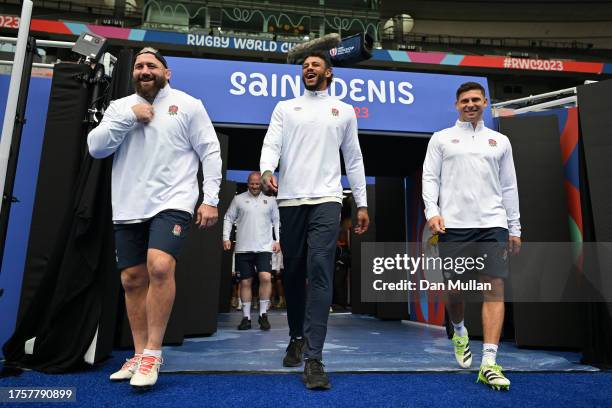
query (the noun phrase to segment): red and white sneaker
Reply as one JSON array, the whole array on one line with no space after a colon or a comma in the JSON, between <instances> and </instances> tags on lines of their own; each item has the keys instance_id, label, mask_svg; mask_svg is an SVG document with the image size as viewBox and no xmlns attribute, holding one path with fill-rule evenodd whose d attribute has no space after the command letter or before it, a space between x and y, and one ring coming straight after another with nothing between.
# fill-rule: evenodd
<instances>
[{"instance_id":1,"label":"red and white sneaker","mask_svg":"<svg viewBox=\"0 0 612 408\"><path fill-rule=\"evenodd\" d=\"M145 388L153 386L157 380L160 367L163 363L163 359L148 355L143 355L141 358L138 369L131 378L130 383L131 386L141 388Z\"/></svg>"},{"instance_id":2,"label":"red and white sneaker","mask_svg":"<svg viewBox=\"0 0 612 408\"><path fill-rule=\"evenodd\" d=\"M142 355L143 354L136 354L131 358L126 360L121 369L110 375L110 381L122 381L131 379L138 369Z\"/></svg>"}]
</instances>

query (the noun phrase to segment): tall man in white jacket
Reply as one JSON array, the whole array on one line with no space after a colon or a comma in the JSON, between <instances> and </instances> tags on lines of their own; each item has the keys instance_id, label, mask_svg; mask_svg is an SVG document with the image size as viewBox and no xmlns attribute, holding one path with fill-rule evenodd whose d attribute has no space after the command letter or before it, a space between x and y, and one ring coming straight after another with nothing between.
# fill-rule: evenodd
<instances>
[{"instance_id":1,"label":"tall man in white jacket","mask_svg":"<svg viewBox=\"0 0 612 408\"><path fill-rule=\"evenodd\" d=\"M439 234L440 255L463 255L462 251L476 246L478 257L489 251L484 268L478 275L481 282L491 284L492 290L483 292L482 321L484 334L483 355L478 380L496 389L509 389L510 382L503 374L500 366L495 362L504 316L504 279L508 274L507 254L517 254L521 244L521 231L517 183L510 142L506 136L485 127L482 118L487 102L484 89L479 83L469 82L461 85L456 92L456 107L460 118L453 127L434 133L430 140L423 166L422 191L428 225L433 234ZM454 329L453 340L456 360L462 368L470 367L472 360L467 329L464 325L464 304L462 295L457 291L447 292L447 310Z\"/></svg>"},{"instance_id":2,"label":"tall man in white jacket","mask_svg":"<svg viewBox=\"0 0 612 408\"><path fill-rule=\"evenodd\" d=\"M230 233L235 222L237 227L235 253L235 269L240 273L240 296L242 303L243 318L237 329L242 330L247 330L251 328L251 306L253 277L257 276L259 280L259 317L258 321L261 330L270 330L271 326L268 319L267 312L270 305L270 298L272 290L271 272L272 268L272 252L276 253L280 250L279 237L279 214L276 199L265 195L261 193L261 177L259 172L252 172L248 178L248 190L234 197L224 217L223 232L223 247L226 251L231 249ZM275 233L276 241L273 236L273 228Z\"/></svg>"},{"instance_id":3,"label":"tall man in white jacket","mask_svg":"<svg viewBox=\"0 0 612 408\"><path fill-rule=\"evenodd\" d=\"M111 102L101 122L88 136L89 153L95 158L103 158L114 154L112 173L112 205L117 261L125 294L126 307L135 347L135 355L125 363L121 369L111 375L110 380L129 380L133 387L150 387L156 383L162 359L161 346L175 296L174 272L179 251L192 219L199 191L197 180L198 162L202 163L204 178L202 187L204 195L203 203L197 210L196 224L202 229L216 224L219 186L221 179L221 163L219 143L210 119L200 101L180 91L172 89L168 83L171 73L163 56L155 49L146 47L137 54L133 69L133 79L137 93Z\"/></svg>"},{"instance_id":4,"label":"tall man in white jacket","mask_svg":"<svg viewBox=\"0 0 612 408\"><path fill-rule=\"evenodd\" d=\"M284 366L301 366L303 353L305 360L303 380L307 388L331 388L322 363L322 352L331 302L336 239L338 235L342 201L340 150L343 154L347 174L358 209L356 233L361 234L367 230L369 222L367 208L364 166L357 133L357 120L352 106L330 96L327 92L333 78L331 63L326 53L312 53L304 59L302 66L302 79L306 89L302 96L278 103L273 112L262 150L260 164L264 188L277 192L281 223L280 237L284 260L284 283L287 305L287 315L291 337L283 362ZM274 172L280 161L280 176L277 182Z\"/></svg>"}]
</instances>

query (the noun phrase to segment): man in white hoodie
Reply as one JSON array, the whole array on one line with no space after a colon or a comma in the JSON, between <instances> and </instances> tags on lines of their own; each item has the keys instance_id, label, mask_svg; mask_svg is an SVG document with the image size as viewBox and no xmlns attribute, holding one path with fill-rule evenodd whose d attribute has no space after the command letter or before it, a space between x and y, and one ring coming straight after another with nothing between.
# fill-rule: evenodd
<instances>
[{"instance_id":1,"label":"man in white hoodie","mask_svg":"<svg viewBox=\"0 0 612 408\"><path fill-rule=\"evenodd\" d=\"M305 57L302 66L302 79L306 89L302 96L278 103L273 112L262 150L260 164L264 188L277 193L281 224L280 237L284 261L284 283L290 339L282 365L291 367L301 365L303 355L305 362L303 381L308 389L328 389L331 385L322 365L322 352L331 302L336 240L339 230L342 201L340 150L343 154L346 171L358 209L355 232L360 234L366 231L369 223L364 166L357 133L357 122L353 107L329 95L328 89L333 79L332 67L328 54L321 52L313 52ZM273 174L280 162L280 176L278 181Z\"/></svg>"},{"instance_id":2,"label":"man in white hoodie","mask_svg":"<svg viewBox=\"0 0 612 408\"><path fill-rule=\"evenodd\" d=\"M243 318L237 330L251 330L251 310L253 277L259 279L259 317L258 321L261 330L268 331L271 327L268 318L267 311L270 305L270 298L272 291L272 281L271 277L272 265L272 254L280 251L279 238L279 214L276 199L265 195L261 193L261 177L259 172L251 172L248 177L247 191L234 197L224 217L223 232L223 249L229 251L232 246L230 236L233 225L236 224L236 244L234 252L235 256L236 270L240 276L240 296L242 304Z\"/></svg>"},{"instance_id":3,"label":"man in white hoodie","mask_svg":"<svg viewBox=\"0 0 612 408\"><path fill-rule=\"evenodd\" d=\"M461 256L482 257L486 260L478 275L480 282L489 285L491 290L483 291L482 319L483 329L483 355L478 380L496 389L509 389L510 381L502 374L502 368L495 362L504 318L504 280L508 275L508 254L517 254L521 244L521 231L517 183L510 142L506 136L485 127L482 117L487 104L484 87L476 82L466 82L457 89L455 106L459 114L459 118L454 126L434 133L429 142L425 160L423 165L422 190L426 216L431 233L439 235L441 257L456 257ZM448 291L447 311L454 328L453 340L456 360L462 368L470 368L472 360L467 329L464 324L464 300L460 291ZM447 278L458 277L448 272Z\"/></svg>"},{"instance_id":4,"label":"man in white hoodie","mask_svg":"<svg viewBox=\"0 0 612 408\"><path fill-rule=\"evenodd\" d=\"M156 383L162 359L161 346L175 296L174 270L181 246L192 219L199 192L197 180L198 162L202 163L204 177L203 186L204 199L196 214L196 223L201 229L215 225L218 217L217 205L221 174L221 163L219 143L214 129L201 101L169 86L171 73L163 56L155 49L146 47L137 54L133 69L133 77L136 93L111 102L101 122L88 136L89 153L95 158L103 158L114 154L112 173L112 204L117 262L125 295L126 307L135 347L135 355L109 378L114 381L129 380L133 387L150 387Z\"/></svg>"}]
</instances>

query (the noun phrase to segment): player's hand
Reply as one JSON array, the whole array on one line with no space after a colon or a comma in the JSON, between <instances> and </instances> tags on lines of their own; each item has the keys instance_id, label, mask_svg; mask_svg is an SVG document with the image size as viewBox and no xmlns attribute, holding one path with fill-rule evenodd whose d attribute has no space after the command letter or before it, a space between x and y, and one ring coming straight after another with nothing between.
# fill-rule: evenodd
<instances>
[{"instance_id":1,"label":"player's hand","mask_svg":"<svg viewBox=\"0 0 612 408\"><path fill-rule=\"evenodd\" d=\"M367 207L360 207L357 212L357 223L354 232L359 235L364 233L368 230L369 224L369 217L367 209Z\"/></svg>"},{"instance_id":2,"label":"player's hand","mask_svg":"<svg viewBox=\"0 0 612 408\"><path fill-rule=\"evenodd\" d=\"M138 122L145 123L149 123L153 119L154 113L153 106L149 104L145 103L140 103L132 106L132 110L136 116Z\"/></svg>"},{"instance_id":3,"label":"player's hand","mask_svg":"<svg viewBox=\"0 0 612 408\"><path fill-rule=\"evenodd\" d=\"M218 209L215 207L206 204L202 204L197 211L196 224L201 228L209 228L216 224L218 217Z\"/></svg>"},{"instance_id":4,"label":"player's hand","mask_svg":"<svg viewBox=\"0 0 612 408\"><path fill-rule=\"evenodd\" d=\"M279 242L277 241L275 241L272 246L272 251L275 253L277 253L281 251L281 247Z\"/></svg>"},{"instance_id":5,"label":"player's hand","mask_svg":"<svg viewBox=\"0 0 612 408\"><path fill-rule=\"evenodd\" d=\"M273 173L269 171L265 171L261 178L264 191L268 192L277 193L278 191L278 185L277 180Z\"/></svg>"},{"instance_id":6,"label":"player's hand","mask_svg":"<svg viewBox=\"0 0 612 408\"><path fill-rule=\"evenodd\" d=\"M223 240L223 249L226 251L230 250L232 246L231 241L229 240Z\"/></svg>"},{"instance_id":7,"label":"player's hand","mask_svg":"<svg viewBox=\"0 0 612 408\"><path fill-rule=\"evenodd\" d=\"M521 244L521 238L519 237L513 236L509 236L508 249L509 254L512 255L516 255L520 252Z\"/></svg>"},{"instance_id":8,"label":"player's hand","mask_svg":"<svg viewBox=\"0 0 612 408\"><path fill-rule=\"evenodd\" d=\"M443 218L440 216L435 216L431 218L430 218L428 222L428 225L430 230L432 234L444 234L445 232L445 227Z\"/></svg>"}]
</instances>

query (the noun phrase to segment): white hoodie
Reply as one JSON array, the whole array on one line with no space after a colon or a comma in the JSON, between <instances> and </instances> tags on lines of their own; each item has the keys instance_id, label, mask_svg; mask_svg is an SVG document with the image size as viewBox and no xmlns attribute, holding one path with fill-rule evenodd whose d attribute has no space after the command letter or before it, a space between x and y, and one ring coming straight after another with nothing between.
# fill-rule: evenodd
<instances>
[{"instance_id":1,"label":"white hoodie","mask_svg":"<svg viewBox=\"0 0 612 408\"><path fill-rule=\"evenodd\" d=\"M429 142L425 160L423 165L422 190L427 221L434 216L441 215L447 228L485 228L500 227L508 229L510 235L520 237L521 231L517 183L510 142L506 136L485 127L481 120L474 130L472 123L457 121L454 127L448 128L433 134Z\"/></svg>"},{"instance_id":2,"label":"white hoodie","mask_svg":"<svg viewBox=\"0 0 612 408\"><path fill-rule=\"evenodd\" d=\"M272 248L274 241L272 233L273 229L277 240L279 240L280 232L279 228L280 224L278 206L274 197L269 197L260 192L257 196L252 195L249 191L236 195L232 201L224 217L223 232L223 240L229 240L233 224L236 223L236 244L235 253L254 252L272 252Z\"/></svg>"},{"instance_id":3,"label":"white hoodie","mask_svg":"<svg viewBox=\"0 0 612 408\"><path fill-rule=\"evenodd\" d=\"M205 204L216 206L221 178L221 162L219 142L211 122L200 100L194 98L183 92L172 89L167 85L160 90L153 103L154 113L152 121L146 124L138 122L131 107L148 101L136 94L113 101L107 109L101 123L88 134L89 153L95 158L103 158L115 153L112 174L112 195L113 221L117 222L147 219L166 209L182 210L192 214L199 194L197 179L198 161L201 160L204 174L203 187Z\"/></svg>"},{"instance_id":4,"label":"white hoodie","mask_svg":"<svg viewBox=\"0 0 612 408\"><path fill-rule=\"evenodd\" d=\"M260 172L270 171L274 172L280 162L280 170L278 198L280 207L283 200L310 198L335 197L342 201L341 167L339 150L342 150L346 171L357 207L367 207L367 202L364 166L357 133L357 120L352 106L328 95L327 91L306 91L302 96L278 103L273 111L271 121L262 148L260 163Z\"/></svg>"}]
</instances>

